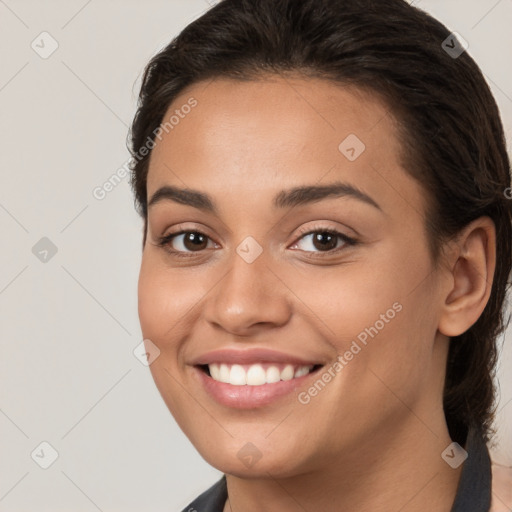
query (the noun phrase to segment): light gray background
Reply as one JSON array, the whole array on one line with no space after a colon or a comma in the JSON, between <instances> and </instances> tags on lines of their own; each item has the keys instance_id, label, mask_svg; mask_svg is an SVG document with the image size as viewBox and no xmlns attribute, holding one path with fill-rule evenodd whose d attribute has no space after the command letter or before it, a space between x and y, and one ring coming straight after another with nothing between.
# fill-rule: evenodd
<instances>
[{"instance_id":1,"label":"light gray background","mask_svg":"<svg viewBox=\"0 0 512 512\"><path fill-rule=\"evenodd\" d=\"M136 288L140 258L142 224L133 208L133 199L126 178L100 202L91 194L128 160L125 138L134 113L141 72L148 60L185 26L208 8L207 0L125 1L42 1L0 0L0 116L1 152L0 225L3 249L0 253L0 380L0 511L179 511L221 475L197 454L164 405L147 369L132 353L142 339L137 316ZM500 107L510 147L512 119L511 25L512 0L422 0L413 2L435 16L469 41L469 51L483 70ZM512 466L512 336L509 328L507 346L501 360L499 377L501 389L498 442L493 458ZM42 469L30 456L43 440L51 444L60 455L48 469ZM49 58L43 59L31 47L42 31L48 31L60 46ZM36 258L31 248L44 236L56 245L58 252L45 263ZM50 39L45 39L44 48L50 49Z\"/></svg>"}]
</instances>

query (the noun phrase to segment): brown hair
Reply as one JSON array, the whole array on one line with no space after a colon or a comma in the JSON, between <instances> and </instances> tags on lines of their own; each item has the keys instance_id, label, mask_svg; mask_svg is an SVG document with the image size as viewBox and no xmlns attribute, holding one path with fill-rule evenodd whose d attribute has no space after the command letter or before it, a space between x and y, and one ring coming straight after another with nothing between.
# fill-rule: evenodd
<instances>
[{"instance_id":1,"label":"brown hair","mask_svg":"<svg viewBox=\"0 0 512 512\"><path fill-rule=\"evenodd\" d=\"M144 245L147 231L147 175L151 150L142 156L141 149L155 139L155 134L170 104L186 87L201 80L220 77L242 80L255 80L265 75L292 72L308 77L320 78L370 91L384 99L398 123L401 147L401 164L426 190L429 204L425 219L433 263L437 265L444 242L452 238L474 219L487 214L495 223L497 240L497 262L490 298L481 316L468 331L451 339L447 365L444 395L444 410L451 438L463 445L469 428L475 424L489 440L495 412L495 390L493 382L497 357L497 340L506 328L503 309L512 262L512 201L505 196L511 181L510 166L502 124L496 103L478 66L445 26L426 13L402 0L258 0L224 0L189 25L149 62L144 72L138 107L130 133L132 175L131 180L137 210L144 219Z\"/></svg>"}]
</instances>

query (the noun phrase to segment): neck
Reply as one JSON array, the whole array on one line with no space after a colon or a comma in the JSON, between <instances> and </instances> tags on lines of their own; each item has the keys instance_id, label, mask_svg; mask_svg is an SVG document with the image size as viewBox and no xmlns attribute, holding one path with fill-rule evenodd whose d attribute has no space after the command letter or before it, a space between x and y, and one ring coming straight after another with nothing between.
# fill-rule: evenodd
<instances>
[{"instance_id":1,"label":"neck","mask_svg":"<svg viewBox=\"0 0 512 512\"><path fill-rule=\"evenodd\" d=\"M316 510L327 512L396 512L401 509L410 512L425 512L433 510L440 512L450 512L456 493L462 466L454 469L442 459L441 454L451 442L442 410L436 422L432 422L432 416L410 414L406 422L401 427L393 426L386 430L381 429L368 439L349 449L341 455L337 454L320 468L291 477L281 478L277 475L250 479L227 475L228 500L223 512L270 512ZM429 418L428 426L418 418Z\"/></svg>"}]
</instances>

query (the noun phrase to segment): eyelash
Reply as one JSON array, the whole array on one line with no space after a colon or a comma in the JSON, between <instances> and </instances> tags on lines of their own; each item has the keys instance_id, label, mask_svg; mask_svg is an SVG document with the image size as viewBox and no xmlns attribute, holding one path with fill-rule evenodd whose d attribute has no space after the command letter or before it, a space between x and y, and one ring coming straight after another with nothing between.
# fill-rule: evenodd
<instances>
[{"instance_id":1,"label":"eyelash","mask_svg":"<svg viewBox=\"0 0 512 512\"><path fill-rule=\"evenodd\" d=\"M308 256L312 258L323 257L327 257L344 249L348 246L354 246L358 244L358 241L334 229L320 226L316 226L312 228L303 228L299 230L300 236L293 245L294 245L301 239L308 235L319 233L332 235L340 239L345 243L342 246L328 251L313 251L313 254L319 254L322 256ZM179 251L171 248L171 243L174 238L181 235L192 233L202 235L209 239L209 237L203 232L196 230L184 230L166 235L158 239L157 245L163 248L173 256L180 258L187 258L192 257L202 251L191 251L187 252L183 251ZM307 251L305 252L309 253L312 251Z\"/></svg>"}]
</instances>

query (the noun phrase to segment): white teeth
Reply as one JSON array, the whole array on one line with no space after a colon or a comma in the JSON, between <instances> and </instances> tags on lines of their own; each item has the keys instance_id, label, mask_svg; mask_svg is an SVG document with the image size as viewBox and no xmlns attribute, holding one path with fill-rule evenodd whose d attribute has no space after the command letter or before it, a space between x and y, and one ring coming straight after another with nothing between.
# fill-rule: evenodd
<instances>
[{"instance_id":1,"label":"white teeth","mask_svg":"<svg viewBox=\"0 0 512 512\"><path fill-rule=\"evenodd\" d=\"M247 375L243 367L239 365L235 364L231 366L229 383L233 385L243 385L247 384Z\"/></svg>"},{"instance_id":2,"label":"white teeth","mask_svg":"<svg viewBox=\"0 0 512 512\"><path fill-rule=\"evenodd\" d=\"M281 372L281 380L285 381L290 380L294 377L294 367L291 365L286 365L284 369Z\"/></svg>"},{"instance_id":3,"label":"white teeth","mask_svg":"<svg viewBox=\"0 0 512 512\"><path fill-rule=\"evenodd\" d=\"M276 366L270 366L265 370L261 364L256 364L250 365L246 370L243 365L233 364L233 365L213 363L208 365L211 377L217 381L234 385L248 385L255 386L277 382L281 380L286 381L306 375L311 371L314 365L308 365L295 367L294 365L288 364L281 370Z\"/></svg>"},{"instance_id":4,"label":"white teeth","mask_svg":"<svg viewBox=\"0 0 512 512\"><path fill-rule=\"evenodd\" d=\"M309 373L309 367L300 367L296 369L294 374L294 378L300 377Z\"/></svg>"},{"instance_id":5,"label":"white teeth","mask_svg":"<svg viewBox=\"0 0 512 512\"><path fill-rule=\"evenodd\" d=\"M280 381L280 372L277 366L272 366L267 369L266 376L266 383L274 383Z\"/></svg>"},{"instance_id":6,"label":"white teeth","mask_svg":"<svg viewBox=\"0 0 512 512\"><path fill-rule=\"evenodd\" d=\"M218 364L210 364L209 367L210 372L213 379L218 381L222 380L220 378L220 369Z\"/></svg>"},{"instance_id":7,"label":"white teeth","mask_svg":"<svg viewBox=\"0 0 512 512\"><path fill-rule=\"evenodd\" d=\"M230 379L230 371L228 365L224 364L220 365L219 377L219 381L225 383L229 383Z\"/></svg>"},{"instance_id":8,"label":"white teeth","mask_svg":"<svg viewBox=\"0 0 512 512\"><path fill-rule=\"evenodd\" d=\"M246 381L248 385L261 385L266 383L266 372L261 365L256 364L251 366L248 370L247 373Z\"/></svg>"}]
</instances>

